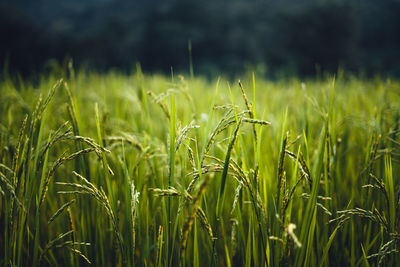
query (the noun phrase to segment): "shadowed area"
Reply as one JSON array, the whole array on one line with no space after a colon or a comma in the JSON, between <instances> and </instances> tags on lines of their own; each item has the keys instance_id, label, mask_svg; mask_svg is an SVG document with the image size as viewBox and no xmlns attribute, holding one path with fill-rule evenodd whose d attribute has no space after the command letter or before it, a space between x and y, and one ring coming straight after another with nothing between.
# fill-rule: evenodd
<instances>
[{"instance_id":1,"label":"shadowed area","mask_svg":"<svg viewBox=\"0 0 400 267\"><path fill-rule=\"evenodd\" d=\"M172 0L127 1L123 0L79 1L43 1L0 1L0 63L7 63L10 71L26 74L41 70L49 64L49 58L62 62L66 56L72 57L78 66L87 66L101 70L113 68L128 70L140 62L146 71L169 72L171 67L181 71L189 71L189 42L191 42L193 63L196 73L210 75L220 72L231 74L254 70L262 74L280 74L313 75L320 71L336 72L340 68L357 73L378 73L386 75L399 75L400 43L399 26L400 0L384 0L380 1L366 0L332 1L310 0L297 1L225 0L184 1Z\"/></svg>"}]
</instances>

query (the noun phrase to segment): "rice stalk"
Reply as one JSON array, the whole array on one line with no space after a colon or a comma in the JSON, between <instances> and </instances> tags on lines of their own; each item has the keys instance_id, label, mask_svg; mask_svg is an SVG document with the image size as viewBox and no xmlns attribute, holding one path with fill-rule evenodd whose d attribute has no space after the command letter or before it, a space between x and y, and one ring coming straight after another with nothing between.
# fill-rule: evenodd
<instances>
[{"instance_id":1,"label":"rice stalk","mask_svg":"<svg viewBox=\"0 0 400 267\"><path fill-rule=\"evenodd\" d=\"M117 219L114 213L109 200L107 196L102 188L98 189L95 185L90 182L83 176L73 171L73 174L83 182L83 184L58 182L55 184L62 185L76 188L79 190L69 191L59 191L58 194L87 194L94 198L105 210L112 224L113 230L115 236L118 241L118 245L119 245L123 263L126 264L126 259L123 242L122 236L119 230Z\"/></svg>"},{"instance_id":2,"label":"rice stalk","mask_svg":"<svg viewBox=\"0 0 400 267\"><path fill-rule=\"evenodd\" d=\"M72 200L64 204L52 215L48 221L48 225L49 224L54 220L66 209L72 204L76 201L76 199L72 199Z\"/></svg>"},{"instance_id":3,"label":"rice stalk","mask_svg":"<svg viewBox=\"0 0 400 267\"><path fill-rule=\"evenodd\" d=\"M161 108L163 112L169 121L171 117L171 116L169 111L165 103L163 102L162 101L164 97L161 96L161 95L157 97L152 91L148 91L147 93L152 99L154 103L158 104Z\"/></svg>"},{"instance_id":4,"label":"rice stalk","mask_svg":"<svg viewBox=\"0 0 400 267\"><path fill-rule=\"evenodd\" d=\"M50 250L55 247L56 247L57 243L69 235L70 235L74 232L71 230L70 231L60 234L55 238L47 243L39 258L39 265L41 261L43 256Z\"/></svg>"},{"instance_id":5,"label":"rice stalk","mask_svg":"<svg viewBox=\"0 0 400 267\"><path fill-rule=\"evenodd\" d=\"M205 192L208 185L211 179L211 175L207 175L203 180L195 197L193 200L192 205L192 209L190 213L183 226L182 231L181 245L180 252L180 266L184 266L185 264L185 252L187 244L187 241L188 235L190 231L195 217L200 206L200 202L202 197Z\"/></svg>"},{"instance_id":6,"label":"rice stalk","mask_svg":"<svg viewBox=\"0 0 400 267\"><path fill-rule=\"evenodd\" d=\"M222 175L221 178L220 188L217 202L217 215L218 217L220 213L223 206L224 200L224 191L226 182L226 178L227 178L230 159L232 150L234 146L236 139L238 135L239 129L242 121L242 117L241 116L237 123L236 127L231 138L225 158Z\"/></svg>"},{"instance_id":7,"label":"rice stalk","mask_svg":"<svg viewBox=\"0 0 400 267\"><path fill-rule=\"evenodd\" d=\"M159 227L157 240L156 261L156 267L162 266L162 255L163 233L163 227L160 225Z\"/></svg>"},{"instance_id":8,"label":"rice stalk","mask_svg":"<svg viewBox=\"0 0 400 267\"><path fill-rule=\"evenodd\" d=\"M84 154L86 154L95 151L95 149L93 148L88 148L76 152L66 156L65 157L66 153L65 151L56 161L48 172L43 182L43 186L41 186L39 202L38 206L41 207L46 197L46 192L47 194L49 184L51 180L51 179L58 168L64 163L68 161L70 161Z\"/></svg>"}]
</instances>

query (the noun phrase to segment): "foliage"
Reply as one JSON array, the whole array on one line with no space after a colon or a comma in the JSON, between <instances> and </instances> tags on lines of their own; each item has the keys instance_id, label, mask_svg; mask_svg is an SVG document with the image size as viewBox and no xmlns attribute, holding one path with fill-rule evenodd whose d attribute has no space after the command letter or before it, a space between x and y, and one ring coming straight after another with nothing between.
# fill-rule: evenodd
<instances>
[{"instance_id":1,"label":"foliage","mask_svg":"<svg viewBox=\"0 0 400 267\"><path fill-rule=\"evenodd\" d=\"M70 64L59 81L56 74L41 78L37 85L21 80L4 79L0 84L0 225L1 265L72 266L92 264L96 266L311 266L357 266L361 264L394 266L400 259L399 145L400 85L399 81L367 80L345 77L301 81L297 79L274 81L256 80L253 74L233 85L223 79L211 82L199 77L188 80L181 76L143 75L140 69L129 75L111 72L106 75L81 71L75 73Z\"/></svg>"}]
</instances>

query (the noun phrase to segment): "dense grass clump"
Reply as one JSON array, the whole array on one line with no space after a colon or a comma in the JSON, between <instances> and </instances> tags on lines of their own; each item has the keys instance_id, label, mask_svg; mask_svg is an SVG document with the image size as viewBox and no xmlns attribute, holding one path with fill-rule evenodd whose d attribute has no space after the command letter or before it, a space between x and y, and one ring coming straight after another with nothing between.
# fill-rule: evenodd
<instances>
[{"instance_id":1,"label":"dense grass clump","mask_svg":"<svg viewBox=\"0 0 400 267\"><path fill-rule=\"evenodd\" d=\"M320 79L301 81L296 79L276 81L256 80L252 74L240 82L210 81L198 78L147 76L138 71L131 75L75 72L71 69L61 77L51 75L35 83L6 79L0 82L0 234L0 265L65 266L92 265L97 266L238 266L393 266L400 261L400 184L399 180L400 130L400 83L396 81L362 80L354 78Z\"/></svg>"}]
</instances>

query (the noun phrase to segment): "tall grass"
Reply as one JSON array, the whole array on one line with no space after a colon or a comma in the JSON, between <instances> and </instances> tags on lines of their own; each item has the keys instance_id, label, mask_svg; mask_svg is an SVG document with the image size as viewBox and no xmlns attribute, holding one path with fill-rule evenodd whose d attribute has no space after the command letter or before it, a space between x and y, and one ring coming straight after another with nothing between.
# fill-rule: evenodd
<instances>
[{"instance_id":1,"label":"tall grass","mask_svg":"<svg viewBox=\"0 0 400 267\"><path fill-rule=\"evenodd\" d=\"M0 82L0 204L0 261L0 265L67 266L91 265L100 266L222 266L395 266L400 260L400 184L398 179L400 147L400 82L377 79L364 80L350 77L329 78L301 81L297 79L270 82L250 75L238 82L222 80L210 81L191 75L190 79L143 74L140 69L130 75L115 73L102 74L73 70L70 64L60 75L55 74L40 78L38 83L8 78Z\"/></svg>"}]
</instances>

